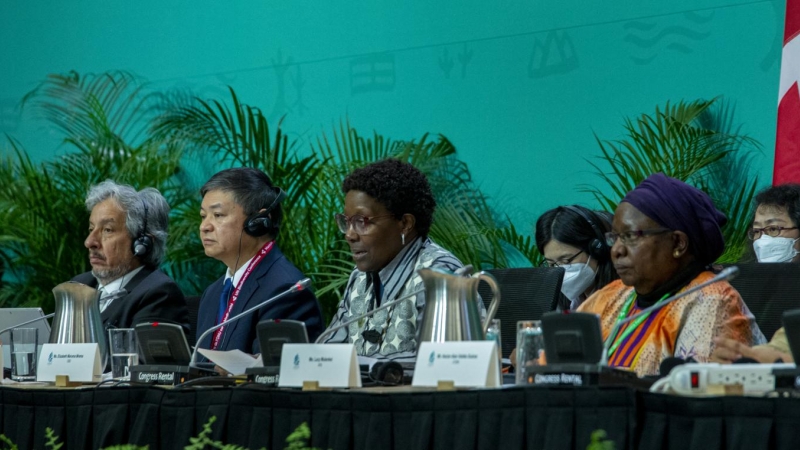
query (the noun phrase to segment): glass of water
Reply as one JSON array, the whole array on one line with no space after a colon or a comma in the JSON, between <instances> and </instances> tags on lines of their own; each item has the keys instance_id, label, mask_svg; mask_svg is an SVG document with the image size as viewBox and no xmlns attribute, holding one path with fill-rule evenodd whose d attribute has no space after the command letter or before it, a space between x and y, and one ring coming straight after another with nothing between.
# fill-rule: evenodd
<instances>
[{"instance_id":1,"label":"glass of water","mask_svg":"<svg viewBox=\"0 0 800 450\"><path fill-rule=\"evenodd\" d=\"M11 330L11 367L12 371L11 378L16 381L36 381L37 348L38 344L38 329L34 328L15 328Z\"/></svg>"},{"instance_id":2,"label":"glass of water","mask_svg":"<svg viewBox=\"0 0 800 450\"><path fill-rule=\"evenodd\" d=\"M494 340L497 345L497 349L499 357L502 358L502 350L501 327L501 319L492 319L487 330L486 335L486 340Z\"/></svg>"},{"instance_id":3,"label":"glass of water","mask_svg":"<svg viewBox=\"0 0 800 450\"><path fill-rule=\"evenodd\" d=\"M109 347L111 358L112 378L126 380L130 380L130 368L138 364L138 345L135 330L132 328L113 328L108 330L109 334Z\"/></svg>"},{"instance_id":4,"label":"glass of water","mask_svg":"<svg viewBox=\"0 0 800 450\"><path fill-rule=\"evenodd\" d=\"M527 384L525 368L529 366L542 365L544 362L544 342L541 325L541 321L535 320L529 321L518 321L517 326L517 364L515 369L516 377L516 384Z\"/></svg>"}]
</instances>

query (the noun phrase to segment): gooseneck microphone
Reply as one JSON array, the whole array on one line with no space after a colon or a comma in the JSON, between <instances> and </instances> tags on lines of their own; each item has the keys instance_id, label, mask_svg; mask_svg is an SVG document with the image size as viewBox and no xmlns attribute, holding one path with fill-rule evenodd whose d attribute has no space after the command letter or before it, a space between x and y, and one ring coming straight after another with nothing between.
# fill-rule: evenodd
<instances>
[{"instance_id":1,"label":"gooseneck microphone","mask_svg":"<svg viewBox=\"0 0 800 450\"><path fill-rule=\"evenodd\" d=\"M42 320L48 319L53 317L55 313L50 313L50 314L39 317L20 323L14 325L0 330L0 334L4 333L10 330Z\"/></svg>"},{"instance_id":2,"label":"gooseneck microphone","mask_svg":"<svg viewBox=\"0 0 800 450\"><path fill-rule=\"evenodd\" d=\"M289 289L254 306L231 318L211 327L199 336L197 343L192 353L190 361L190 366L196 367L196 359L200 343L209 335L218 329L238 320L250 314L272 302L296 292L302 291L309 288L311 284L311 280L308 278L304 278L296 283Z\"/></svg>"},{"instance_id":3,"label":"gooseneck microphone","mask_svg":"<svg viewBox=\"0 0 800 450\"><path fill-rule=\"evenodd\" d=\"M616 322L604 344L600 362L600 366L608 366L609 350L621 327L626 324L646 315L667 305L672 302L704 288L712 284L732 279L740 272L737 266L732 266L724 269L712 279L670 297L663 301L659 302L654 305L644 309L638 313L625 319Z\"/></svg>"},{"instance_id":4,"label":"gooseneck microphone","mask_svg":"<svg viewBox=\"0 0 800 450\"><path fill-rule=\"evenodd\" d=\"M324 331L315 341L315 344L322 343L323 339L334 334L336 332L358 321L373 315L379 311L383 310L395 305L400 302L424 292L425 292L425 289L421 289L386 303L379 307L357 316L347 321L342 324Z\"/></svg>"}]
</instances>

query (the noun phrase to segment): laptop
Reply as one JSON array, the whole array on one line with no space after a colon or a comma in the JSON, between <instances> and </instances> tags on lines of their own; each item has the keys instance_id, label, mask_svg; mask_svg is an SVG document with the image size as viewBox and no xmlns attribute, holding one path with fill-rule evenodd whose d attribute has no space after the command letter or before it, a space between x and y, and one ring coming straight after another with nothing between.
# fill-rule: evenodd
<instances>
[{"instance_id":1,"label":"laptop","mask_svg":"<svg viewBox=\"0 0 800 450\"><path fill-rule=\"evenodd\" d=\"M42 319L45 315L41 308L0 308L0 330L6 330L0 333L0 341L6 344L10 344L10 329L15 328L20 324L31 320ZM36 328L38 331L38 344L37 353L41 351L42 345L49 342L50 336L50 325L48 320L37 320L29 324L21 326L25 328ZM10 345L3 345L3 355L4 367L10 369L11 356L10 351Z\"/></svg>"}]
</instances>

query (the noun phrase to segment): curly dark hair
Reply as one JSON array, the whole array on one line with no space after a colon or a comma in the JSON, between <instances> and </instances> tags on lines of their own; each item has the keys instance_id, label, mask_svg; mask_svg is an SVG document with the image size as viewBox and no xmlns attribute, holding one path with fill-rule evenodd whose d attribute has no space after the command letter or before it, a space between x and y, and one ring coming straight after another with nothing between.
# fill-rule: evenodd
<instances>
[{"instance_id":1,"label":"curly dark hair","mask_svg":"<svg viewBox=\"0 0 800 450\"><path fill-rule=\"evenodd\" d=\"M424 174L411 164L395 159L385 159L356 170L346 177L342 185L342 191L346 194L352 190L361 191L372 197L385 206L398 220L405 214L412 214L416 220L415 228L422 238L427 237L433 220L433 215L436 205L429 182Z\"/></svg>"},{"instance_id":2,"label":"curly dark hair","mask_svg":"<svg viewBox=\"0 0 800 450\"><path fill-rule=\"evenodd\" d=\"M768 187L760 191L755 198L755 204L756 208L760 206L768 206L785 208L789 216L796 226L800 226L800 185L791 183Z\"/></svg>"}]
</instances>

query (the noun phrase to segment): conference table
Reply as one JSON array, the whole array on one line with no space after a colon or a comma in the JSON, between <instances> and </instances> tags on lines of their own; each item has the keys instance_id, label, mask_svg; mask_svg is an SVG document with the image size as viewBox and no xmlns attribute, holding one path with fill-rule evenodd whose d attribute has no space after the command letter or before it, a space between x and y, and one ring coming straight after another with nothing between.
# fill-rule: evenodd
<instances>
[{"instance_id":1,"label":"conference table","mask_svg":"<svg viewBox=\"0 0 800 450\"><path fill-rule=\"evenodd\" d=\"M311 446L323 449L586 449L593 431L603 429L618 449L800 449L800 398L784 397L769 398L737 397L691 398L652 393L627 387L548 387L532 386L450 391L419 390L408 387L319 391L307 391L267 388L253 383L232 387L199 387L174 389L146 386L95 387L71 389L0 387L0 422L3 434L23 449L44 449L46 427L51 428L68 449L94 449L120 444L148 445L150 449L180 449L189 443L190 437L197 436L213 415L211 438L251 449L284 449L286 437L304 421L311 427Z\"/></svg>"}]
</instances>

